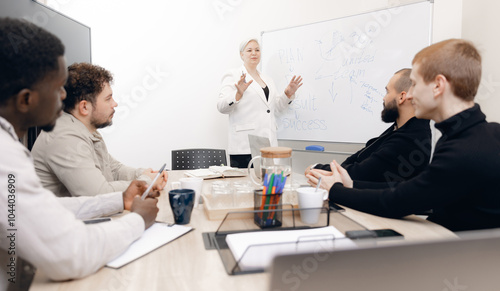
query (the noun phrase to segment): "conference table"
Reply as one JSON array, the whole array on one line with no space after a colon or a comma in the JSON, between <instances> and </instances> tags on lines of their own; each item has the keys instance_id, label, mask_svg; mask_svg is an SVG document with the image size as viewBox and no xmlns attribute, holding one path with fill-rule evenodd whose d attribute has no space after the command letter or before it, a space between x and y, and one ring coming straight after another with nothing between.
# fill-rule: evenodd
<instances>
[{"instance_id":1,"label":"conference table","mask_svg":"<svg viewBox=\"0 0 500 291\"><path fill-rule=\"evenodd\" d=\"M193 212L189 224L194 230L119 269L104 267L94 274L81 279L59 282L50 281L44 273L37 272L30 290L72 290L217 290L269 290L270 272L236 275L228 275L217 250L205 250L202 232L216 232L222 220L209 220L201 203ZM408 216L402 219L389 219L368 214L347 208L343 215L369 229L379 229L390 228L404 235L404 242L448 239L456 237L454 233L441 226L414 215ZM160 210L156 220L166 222L173 222L173 217L168 200L168 192L171 188L171 183L185 176L185 171L170 171L167 185L159 199L159 206ZM205 180L203 190L210 189L210 184L215 180ZM244 179L248 178L227 178L223 180Z\"/></svg>"}]
</instances>

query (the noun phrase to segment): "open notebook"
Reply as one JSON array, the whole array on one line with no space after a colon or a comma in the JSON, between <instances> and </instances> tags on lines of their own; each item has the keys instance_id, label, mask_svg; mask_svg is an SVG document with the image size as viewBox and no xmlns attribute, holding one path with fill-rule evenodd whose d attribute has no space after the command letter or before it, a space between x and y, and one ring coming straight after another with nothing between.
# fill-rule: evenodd
<instances>
[{"instance_id":1,"label":"open notebook","mask_svg":"<svg viewBox=\"0 0 500 291\"><path fill-rule=\"evenodd\" d=\"M243 177L247 175L247 170L243 169L235 168L227 166L211 166L207 169L200 169L190 170L186 171L186 175L193 177L196 177L206 179L222 178L233 177Z\"/></svg>"},{"instance_id":2,"label":"open notebook","mask_svg":"<svg viewBox=\"0 0 500 291\"><path fill-rule=\"evenodd\" d=\"M145 231L141 237L130 245L126 251L106 265L108 267L115 268L119 268L143 256L165 244L170 242L192 230L192 227L177 225L170 225L165 223L157 222Z\"/></svg>"}]
</instances>

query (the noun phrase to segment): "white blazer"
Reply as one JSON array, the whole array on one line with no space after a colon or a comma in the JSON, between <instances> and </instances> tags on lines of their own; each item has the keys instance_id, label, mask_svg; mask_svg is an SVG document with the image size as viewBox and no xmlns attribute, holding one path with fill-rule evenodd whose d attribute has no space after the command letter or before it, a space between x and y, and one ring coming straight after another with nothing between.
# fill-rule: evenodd
<instances>
[{"instance_id":1,"label":"white blazer","mask_svg":"<svg viewBox=\"0 0 500 291\"><path fill-rule=\"evenodd\" d=\"M248 138L248 134L268 137L272 146L277 146L277 139L276 132L277 126L275 118L275 112L279 112L285 109L295 99L295 94L289 99L284 93L284 88L279 93L271 78L259 72L261 79L265 82L269 89L269 101L267 101L263 90L255 80L244 93L242 98L237 102L235 98L237 90L235 85L241 77L242 73L246 73L246 82L253 80L243 65L241 68L231 70L224 74L217 107L220 112L224 114L229 114L229 140L228 153L233 155L236 154L250 154L250 148Z\"/></svg>"}]
</instances>

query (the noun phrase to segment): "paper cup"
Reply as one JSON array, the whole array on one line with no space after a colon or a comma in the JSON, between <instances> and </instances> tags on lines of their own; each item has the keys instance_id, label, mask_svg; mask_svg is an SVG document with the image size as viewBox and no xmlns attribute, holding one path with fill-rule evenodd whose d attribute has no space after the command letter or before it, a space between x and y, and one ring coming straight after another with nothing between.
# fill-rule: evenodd
<instances>
[{"instance_id":1,"label":"paper cup","mask_svg":"<svg viewBox=\"0 0 500 291\"><path fill-rule=\"evenodd\" d=\"M316 188L310 187L303 187L297 189L298 197L300 212L301 219L303 223L308 224L314 224L318 223L319 218L323 204L324 198L327 194L327 191L323 189L318 189L316 192ZM312 209L304 210L308 208Z\"/></svg>"},{"instance_id":2,"label":"paper cup","mask_svg":"<svg viewBox=\"0 0 500 291\"><path fill-rule=\"evenodd\" d=\"M189 177L185 177L187 178L183 178L179 179L180 184L181 188L186 189L191 189L195 191L195 196L194 207L196 208L199 204L199 200L200 200L203 182L203 178Z\"/></svg>"}]
</instances>

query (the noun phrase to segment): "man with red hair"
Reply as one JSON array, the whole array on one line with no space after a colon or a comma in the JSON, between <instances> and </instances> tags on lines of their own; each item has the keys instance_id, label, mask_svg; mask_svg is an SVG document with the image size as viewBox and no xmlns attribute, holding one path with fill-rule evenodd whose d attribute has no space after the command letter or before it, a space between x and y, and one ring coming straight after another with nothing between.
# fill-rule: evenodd
<instances>
[{"instance_id":1,"label":"man with red hair","mask_svg":"<svg viewBox=\"0 0 500 291\"><path fill-rule=\"evenodd\" d=\"M373 189L367 182L362 189L352 189L352 181L346 171L335 161L331 162L332 174L321 173L313 170L308 176L310 184L315 185L322 176L321 187L329 190L330 203L338 203L359 210L377 215L397 218L432 209L433 213L427 219L454 231L493 228L500 228L500 124L486 122L486 117L474 101L481 78L481 56L472 43L457 38L437 43L421 50L414 58L411 75L412 85L408 96L412 101L417 118L434 120L436 128L441 131L442 137L438 140L432 160L426 169L419 175L394 187L383 189Z\"/></svg>"}]
</instances>

